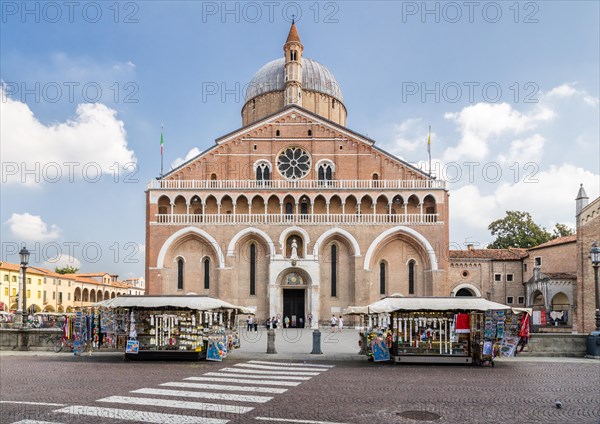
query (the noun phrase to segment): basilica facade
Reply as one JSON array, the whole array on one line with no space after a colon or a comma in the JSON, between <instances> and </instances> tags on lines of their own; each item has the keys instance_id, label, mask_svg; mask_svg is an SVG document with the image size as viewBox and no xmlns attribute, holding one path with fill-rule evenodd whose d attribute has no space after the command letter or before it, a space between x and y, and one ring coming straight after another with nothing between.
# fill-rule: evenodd
<instances>
[{"instance_id":1,"label":"basilica facade","mask_svg":"<svg viewBox=\"0 0 600 424\"><path fill-rule=\"evenodd\" d=\"M445 183L377 147L375 141L346 127L347 111L341 88L332 73L319 62L306 58L296 25L292 24L281 58L268 63L259 70L250 82L242 112L242 127L217 139L214 146L149 184L146 193L146 278L148 294L204 294L246 306L255 306L258 320L277 315L290 317L292 323L306 322L309 313L315 323L340 314L348 305L365 305L388 294L399 293L406 296L446 296L451 292L447 276L449 263L448 246L449 199Z\"/></svg>"}]
</instances>

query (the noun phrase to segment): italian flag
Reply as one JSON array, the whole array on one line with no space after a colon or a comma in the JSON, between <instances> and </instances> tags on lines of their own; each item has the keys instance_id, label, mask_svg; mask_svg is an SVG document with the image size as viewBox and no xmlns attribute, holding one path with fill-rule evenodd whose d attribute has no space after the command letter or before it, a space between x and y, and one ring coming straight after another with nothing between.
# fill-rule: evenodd
<instances>
[{"instance_id":1,"label":"italian flag","mask_svg":"<svg viewBox=\"0 0 600 424\"><path fill-rule=\"evenodd\" d=\"M162 157L164 150L164 143L163 132L161 128L160 146L160 153Z\"/></svg>"}]
</instances>

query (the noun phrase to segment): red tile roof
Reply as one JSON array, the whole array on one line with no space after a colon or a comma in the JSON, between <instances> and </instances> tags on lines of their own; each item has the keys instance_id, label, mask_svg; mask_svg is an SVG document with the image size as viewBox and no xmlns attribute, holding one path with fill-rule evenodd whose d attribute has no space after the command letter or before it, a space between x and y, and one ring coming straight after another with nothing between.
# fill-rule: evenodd
<instances>
[{"instance_id":1,"label":"red tile roof","mask_svg":"<svg viewBox=\"0 0 600 424\"><path fill-rule=\"evenodd\" d=\"M542 244L539 245L528 249L528 250L532 250L549 247L567 243L576 242L576 235L571 235L569 236L559 237Z\"/></svg>"},{"instance_id":2,"label":"red tile roof","mask_svg":"<svg viewBox=\"0 0 600 424\"><path fill-rule=\"evenodd\" d=\"M451 259L479 259L502 260L519 260L528 256L527 249L517 248L511 248L507 249L480 249L458 250L450 250L449 255Z\"/></svg>"}]
</instances>

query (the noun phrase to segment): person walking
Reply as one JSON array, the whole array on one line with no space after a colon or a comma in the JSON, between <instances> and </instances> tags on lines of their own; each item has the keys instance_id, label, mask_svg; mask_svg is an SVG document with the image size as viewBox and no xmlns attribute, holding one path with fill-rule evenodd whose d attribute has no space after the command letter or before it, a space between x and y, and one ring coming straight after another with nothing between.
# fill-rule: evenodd
<instances>
[{"instance_id":1,"label":"person walking","mask_svg":"<svg viewBox=\"0 0 600 424\"><path fill-rule=\"evenodd\" d=\"M343 327L343 319L341 314L338 319L338 327L339 333L342 333Z\"/></svg>"},{"instance_id":2,"label":"person walking","mask_svg":"<svg viewBox=\"0 0 600 424\"><path fill-rule=\"evenodd\" d=\"M288 316L285 316L284 321L284 328L289 328L289 326L290 320Z\"/></svg>"},{"instance_id":3,"label":"person walking","mask_svg":"<svg viewBox=\"0 0 600 424\"><path fill-rule=\"evenodd\" d=\"M253 318L250 316L249 315L246 321L247 323L247 330L248 332L252 331L253 327Z\"/></svg>"},{"instance_id":4,"label":"person walking","mask_svg":"<svg viewBox=\"0 0 600 424\"><path fill-rule=\"evenodd\" d=\"M337 319L334 314L333 316L332 314L331 321L331 331L332 333L336 331Z\"/></svg>"},{"instance_id":5,"label":"person walking","mask_svg":"<svg viewBox=\"0 0 600 424\"><path fill-rule=\"evenodd\" d=\"M311 328L312 328L312 314L308 314L307 319L308 323L308 327Z\"/></svg>"}]
</instances>

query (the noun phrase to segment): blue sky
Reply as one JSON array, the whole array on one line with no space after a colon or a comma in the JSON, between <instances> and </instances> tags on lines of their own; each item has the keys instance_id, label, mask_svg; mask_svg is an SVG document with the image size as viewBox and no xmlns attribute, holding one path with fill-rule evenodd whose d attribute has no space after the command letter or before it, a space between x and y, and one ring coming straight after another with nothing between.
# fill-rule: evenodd
<instances>
[{"instance_id":1,"label":"blue sky","mask_svg":"<svg viewBox=\"0 0 600 424\"><path fill-rule=\"evenodd\" d=\"M74 2L27 2L1 2L0 75L3 85L0 121L2 156L1 222L2 260L16 262L15 245L23 241L34 248L39 265L59 254L74 256L85 272L102 270L130 277L143 275L145 186L160 170L159 144L161 123L165 126L165 170L196 148L201 151L213 145L215 138L239 128L244 86L264 63L280 57L292 15L301 16L298 25L305 56L322 62L334 73L343 91L349 128L375 139L379 146L414 164L427 159L426 142L428 124L432 126L432 156L439 177L451 180L451 240L455 249L470 241L483 246L492 239L485 227L508 210L528 210L540 225L550 228L557 222L574 224L574 198L581 182L592 200L600 194L599 107L599 2L475 2L471 11L463 2L228 2L224 11L223 2ZM237 94L209 95L207 88L227 89Z\"/></svg>"}]
</instances>

